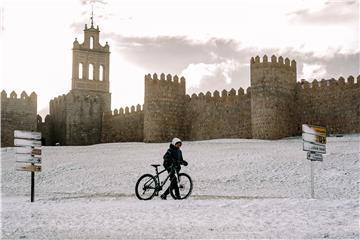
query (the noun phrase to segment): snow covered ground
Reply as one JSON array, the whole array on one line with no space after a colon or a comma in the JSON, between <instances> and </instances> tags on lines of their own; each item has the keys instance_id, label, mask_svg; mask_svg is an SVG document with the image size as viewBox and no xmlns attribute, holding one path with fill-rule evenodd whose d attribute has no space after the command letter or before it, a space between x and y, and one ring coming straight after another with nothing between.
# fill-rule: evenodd
<instances>
[{"instance_id":1,"label":"snow covered ground","mask_svg":"<svg viewBox=\"0 0 360 240\"><path fill-rule=\"evenodd\" d=\"M14 148L3 148L1 152L2 194L1 222L3 239L170 239L209 239L274 238L289 239L318 238L359 239L359 194L360 134L328 138L327 151L323 162L315 162L315 199L310 199L310 163L306 158L306 152L302 151L302 141L300 137L273 141L238 139L228 139L188 142L184 142L182 149L184 157L190 164L181 169L192 177L194 184L193 192L190 198L182 201L169 200L163 201L157 197L150 201L140 201L135 197L134 188L136 181L142 174L155 172L149 164L162 163L162 157L169 144L118 143L76 147L43 147L42 173L36 173L36 203L30 203L30 173L15 171L16 166L21 166L14 159Z\"/></svg>"}]
</instances>

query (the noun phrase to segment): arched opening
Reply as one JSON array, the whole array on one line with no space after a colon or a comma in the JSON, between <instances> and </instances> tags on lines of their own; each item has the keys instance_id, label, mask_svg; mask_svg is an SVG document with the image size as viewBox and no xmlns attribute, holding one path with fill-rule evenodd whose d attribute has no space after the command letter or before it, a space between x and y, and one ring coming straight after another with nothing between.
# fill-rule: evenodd
<instances>
[{"instance_id":1,"label":"arched opening","mask_svg":"<svg viewBox=\"0 0 360 240\"><path fill-rule=\"evenodd\" d=\"M90 39L90 49L93 49L94 47L94 37L91 36Z\"/></svg>"},{"instance_id":2,"label":"arched opening","mask_svg":"<svg viewBox=\"0 0 360 240\"><path fill-rule=\"evenodd\" d=\"M99 70L99 80L102 81L104 80L104 69L103 65L100 65Z\"/></svg>"},{"instance_id":3,"label":"arched opening","mask_svg":"<svg viewBox=\"0 0 360 240\"><path fill-rule=\"evenodd\" d=\"M94 74L94 69L93 64L89 64L89 68L88 77L89 80L93 80Z\"/></svg>"},{"instance_id":4,"label":"arched opening","mask_svg":"<svg viewBox=\"0 0 360 240\"><path fill-rule=\"evenodd\" d=\"M79 79L82 79L83 77L83 64L81 63L79 63L78 76Z\"/></svg>"}]
</instances>

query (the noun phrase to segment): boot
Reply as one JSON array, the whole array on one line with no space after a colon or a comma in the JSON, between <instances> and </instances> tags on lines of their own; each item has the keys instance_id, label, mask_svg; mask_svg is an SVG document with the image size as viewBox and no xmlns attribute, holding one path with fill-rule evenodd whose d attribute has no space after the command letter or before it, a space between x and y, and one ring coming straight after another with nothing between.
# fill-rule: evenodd
<instances>
[{"instance_id":1,"label":"boot","mask_svg":"<svg viewBox=\"0 0 360 240\"><path fill-rule=\"evenodd\" d=\"M159 197L163 200L166 200L167 196L168 195L163 194Z\"/></svg>"}]
</instances>

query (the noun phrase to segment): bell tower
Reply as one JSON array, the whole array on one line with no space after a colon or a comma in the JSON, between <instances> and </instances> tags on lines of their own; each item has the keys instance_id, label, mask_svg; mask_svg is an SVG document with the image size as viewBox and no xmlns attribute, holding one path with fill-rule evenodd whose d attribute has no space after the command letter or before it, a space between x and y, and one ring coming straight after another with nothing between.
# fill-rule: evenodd
<instances>
[{"instance_id":1,"label":"bell tower","mask_svg":"<svg viewBox=\"0 0 360 240\"><path fill-rule=\"evenodd\" d=\"M73 43L73 47L72 84L72 90L86 90L109 93L109 58L110 54L108 42L103 47L99 42L99 37L100 33L99 26L95 28L93 24L93 17L91 17L91 25L89 29L86 23L85 25L84 34L84 39L83 43L79 43L76 37Z\"/></svg>"},{"instance_id":2,"label":"bell tower","mask_svg":"<svg viewBox=\"0 0 360 240\"><path fill-rule=\"evenodd\" d=\"M54 128L55 136L60 136L55 140L63 145L81 145L96 144L101 142L101 135L103 123L103 114L111 110L111 94L109 91L109 62L110 52L108 42L103 47L99 42L100 31L98 25L95 29L93 22L93 13L91 19L91 26L85 25L83 43L79 43L76 38L73 43L72 76L72 87L70 92L63 97L53 102L53 106L50 107L56 123ZM60 110L61 114L56 115Z\"/></svg>"}]
</instances>

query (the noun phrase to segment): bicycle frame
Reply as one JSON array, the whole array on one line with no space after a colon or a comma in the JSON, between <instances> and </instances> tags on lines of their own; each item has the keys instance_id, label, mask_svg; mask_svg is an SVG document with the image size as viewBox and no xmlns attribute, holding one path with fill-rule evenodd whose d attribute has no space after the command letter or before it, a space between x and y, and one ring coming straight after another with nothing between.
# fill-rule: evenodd
<instances>
[{"instance_id":1,"label":"bicycle frame","mask_svg":"<svg viewBox=\"0 0 360 240\"><path fill-rule=\"evenodd\" d=\"M175 176L178 184L178 174L176 170L175 170L173 166L171 170L165 179L161 182L159 177L163 172L167 171L166 169L162 170L163 171L158 172L158 168L157 167L155 168L156 174L157 175L154 175L156 181L155 184L155 188L156 192L158 192L162 190L162 188L166 183L172 173L175 172ZM149 181L145 183L146 186L149 182L149 185L151 185L151 181L152 179L149 180Z\"/></svg>"}]
</instances>

